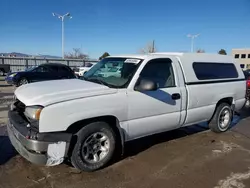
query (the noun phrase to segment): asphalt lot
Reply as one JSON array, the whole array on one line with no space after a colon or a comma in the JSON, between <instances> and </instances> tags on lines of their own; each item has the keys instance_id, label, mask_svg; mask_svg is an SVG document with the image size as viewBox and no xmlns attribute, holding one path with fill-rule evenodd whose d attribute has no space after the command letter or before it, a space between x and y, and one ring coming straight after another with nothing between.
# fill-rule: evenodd
<instances>
[{"instance_id":1,"label":"asphalt lot","mask_svg":"<svg viewBox=\"0 0 250 188\"><path fill-rule=\"evenodd\" d=\"M151 187L158 188L162 187L177 188L187 187L192 188L239 188L250 187L250 108L245 108L241 113L240 117L236 116L231 130L222 134L216 134L209 131L205 125L197 125L141 139L127 144L124 158L104 169L93 173L82 173L65 164L53 167L38 166L28 162L17 154L9 142L5 129L7 118L7 106L11 100L13 93L14 87L7 86L0 80L0 184L0 188L40 188L44 187L49 188L97 188L101 187L112 188L130 188L134 187L139 188L147 188Z\"/></svg>"}]
</instances>

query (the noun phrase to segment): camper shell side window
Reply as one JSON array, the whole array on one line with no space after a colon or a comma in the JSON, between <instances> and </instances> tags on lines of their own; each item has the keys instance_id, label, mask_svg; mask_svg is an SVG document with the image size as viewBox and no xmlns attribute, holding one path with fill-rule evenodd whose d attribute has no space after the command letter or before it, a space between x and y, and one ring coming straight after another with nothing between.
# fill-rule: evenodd
<instances>
[{"instance_id":1,"label":"camper shell side window","mask_svg":"<svg viewBox=\"0 0 250 188\"><path fill-rule=\"evenodd\" d=\"M193 69L198 80L208 80L225 79L229 79L238 78L239 75L235 66L233 63L222 63L204 62L194 62L193 65Z\"/></svg>"}]
</instances>

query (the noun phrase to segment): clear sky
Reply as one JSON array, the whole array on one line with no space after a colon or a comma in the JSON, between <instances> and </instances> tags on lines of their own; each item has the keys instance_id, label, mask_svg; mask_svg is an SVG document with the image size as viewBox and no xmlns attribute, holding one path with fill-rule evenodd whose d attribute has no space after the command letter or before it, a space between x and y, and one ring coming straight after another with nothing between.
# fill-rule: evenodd
<instances>
[{"instance_id":1,"label":"clear sky","mask_svg":"<svg viewBox=\"0 0 250 188\"><path fill-rule=\"evenodd\" d=\"M93 58L99 57L105 50L111 54L121 54L136 53L148 43L154 39L156 46L159 51L190 51L191 40L185 36L189 33L194 34L198 33L202 34L195 41L195 49L199 48L203 49L207 52L215 52L222 48L226 49L230 54L232 48L250 48L250 0L0 0L1 13L0 22L0 52L21 52L35 55L38 54L61 55L61 24L60 20L52 16L52 12L63 14L70 12L73 18L65 21L65 52L71 51L72 48L81 48L83 52L87 53Z\"/></svg>"}]
</instances>

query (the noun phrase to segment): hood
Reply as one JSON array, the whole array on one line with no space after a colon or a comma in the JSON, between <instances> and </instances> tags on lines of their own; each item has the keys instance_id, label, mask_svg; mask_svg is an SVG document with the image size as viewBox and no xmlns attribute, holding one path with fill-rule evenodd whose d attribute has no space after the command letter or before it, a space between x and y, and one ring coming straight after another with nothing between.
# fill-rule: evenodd
<instances>
[{"instance_id":1,"label":"hood","mask_svg":"<svg viewBox=\"0 0 250 188\"><path fill-rule=\"evenodd\" d=\"M61 80L45 81L34 83L23 85L16 89L15 94L17 98L21 101L27 106L35 105L39 105L46 106L51 104L69 100L73 100L78 98L82 98L100 95L112 94L117 92L117 89L110 88L102 85L91 82L86 81L77 79L64 79L66 80Z\"/></svg>"},{"instance_id":2,"label":"hood","mask_svg":"<svg viewBox=\"0 0 250 188\"><path fill-rule=\"evenodd\" d=\"M22 70L20 71L14 72L10 72L6 75L9 76L13 74L19 74L25 72L29 72L29 70Z\"/></svg>"},{"instance_id":3,"label":"hood","mask_svg":"<svg viewBox=\"0 0 250 188\"><path fill-rule=\"evenodd\" d=\"M9 72L9 74L8 72L6 76L10 76L9 75L20 73L18 72Z\"/></svg>"}]
</instances>

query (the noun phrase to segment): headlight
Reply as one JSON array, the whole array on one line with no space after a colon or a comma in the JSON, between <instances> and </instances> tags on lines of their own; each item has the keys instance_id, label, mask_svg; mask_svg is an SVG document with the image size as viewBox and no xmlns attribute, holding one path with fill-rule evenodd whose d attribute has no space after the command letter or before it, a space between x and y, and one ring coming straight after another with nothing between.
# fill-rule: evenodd
<instances>
[{"instance_id":1,"label":"headlight","mask_svg":"<svg viewBox=\"0 0 250 188\"><path fill-rule=\"evenodd\" d=\"M9 77L13 77L18 73L14 73L10 75L9 76Z\"/></svg>"},{"instance_id":2,"label":"headlight","mask_svg":"<svg viewBox=\"0 0 250 188\"><path fill-rule=\"evenodd\" d=\"M35 120L39 120L41 112L43 108L44 107L38 106L29 106L31 107L26 107L25 110L24 114L28 117Z\"/></svg>"}]
</instances>

